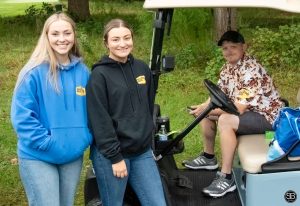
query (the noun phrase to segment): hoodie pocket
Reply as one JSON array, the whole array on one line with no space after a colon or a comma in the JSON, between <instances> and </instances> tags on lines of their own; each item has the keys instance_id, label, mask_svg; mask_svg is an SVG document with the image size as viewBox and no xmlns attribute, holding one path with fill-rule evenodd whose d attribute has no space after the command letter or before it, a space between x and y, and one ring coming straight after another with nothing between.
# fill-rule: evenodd
<instances>
[{"instance_id":1,"label":"hoodie pocket","mask_svg":"<svg viewBox=\"0 0 300 206\"><path fill-rule=\"evenodd\" d=\"M92 142L92 138L87 127L74 127L72 128L55 128L51 129L51 137L53 142L52 143L51 147L49 149L49 155L52 155L54 159L55 159L59 162L61 161L68 162L66 161L71 161L83 155L84 152L91 143Z\"/></svg>"}]
</instances>

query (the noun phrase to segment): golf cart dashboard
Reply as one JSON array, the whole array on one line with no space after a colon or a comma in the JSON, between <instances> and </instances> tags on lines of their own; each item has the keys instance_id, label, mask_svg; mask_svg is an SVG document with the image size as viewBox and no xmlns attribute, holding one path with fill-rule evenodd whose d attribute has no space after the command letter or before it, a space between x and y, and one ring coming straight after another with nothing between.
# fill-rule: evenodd
<instances>
[{"instance_id":1,"label":"golf cart dashboard","mask_svg":"<svg viewBox=\"0 0 300 206\"><path fill-rule=\"evenodd\" d=\"M209 0L211 1L203 0L190 0L186 1L178 0L170 0L166 1L156 0L145 0L143 7L146 9L153 10L157 9L180 8L212 8L229 7L262 8L270 8L299 13L300 11L300 0L226 0L228 1L220 0Z\"/></svg>"}]
</instances>

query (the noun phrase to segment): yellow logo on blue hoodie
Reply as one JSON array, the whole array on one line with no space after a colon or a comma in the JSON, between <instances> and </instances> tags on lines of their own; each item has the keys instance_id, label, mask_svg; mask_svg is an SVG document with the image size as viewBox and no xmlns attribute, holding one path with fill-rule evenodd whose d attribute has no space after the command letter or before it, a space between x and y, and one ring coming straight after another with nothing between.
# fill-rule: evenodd
<instances>
[{"instance_id":1,"label":"yellow logo on blue hoodie","mask_svg":"<svg viewBox=\"0 0 300 206\"><path fill-rule=\"evenodd\" d=\"M86 95L86 91L84 87L80 86L77 86L76 89L76 94L79 96L85 96Z\"/></svg>"}]
</instances>

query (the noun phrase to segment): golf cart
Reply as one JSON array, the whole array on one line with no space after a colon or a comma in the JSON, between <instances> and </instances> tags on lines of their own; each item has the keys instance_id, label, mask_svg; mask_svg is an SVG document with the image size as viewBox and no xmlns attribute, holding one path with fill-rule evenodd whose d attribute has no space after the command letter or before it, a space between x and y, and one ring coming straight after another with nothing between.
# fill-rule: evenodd
<instances>
[{"instance_id":1,"label":"golf cart","mask_svg":"<svg viewBox=\"0 0 300 206\"><path fill-rule=\"evenodd\" d=\"M298 145L295 145L284 155L274 161L268 162L266 158L268 147L264 135L256 134L239 137L239 144L237 150L237 155L239 164L234 166L233 173L237 186L237 191L227 194L221 198L212 198L206 197L201 193L202 189L208 185L215 176L216 171L179 169L173 156L184 151L184 147L183 138L213 109L220 108L227 112L239 115L234 105L218 87L209 80L204 80L204 84L210 93L210 97L211 101L208 107L192 122L179 133L174 135L168 141L159 141L153 134L153 142L152 146L162 178L167 205L192 206L200 205L205 206L211 205L218 206L285 206L283 205L293 206L300 205L300 160L296 159L290 160L289 153ZM226 1L216 0L191 0L187 1L177 0L170 0L166 1L158 0L146 0L144 4L144 8L155 12L153 27L153 37L150 64L154 79L156 89L158 88L159 76L164 72L172 71L175 65L173 56L162 56L163 41L166 27L169 35L171 26L174 8L189 8L196 7L200 8L215 7L254 7L271 8L300 13L300 0L230 0ZM86 175L84 196L86 205L102 205L98 190L95 175L91 166ZM169 119L161 116L159 105L155 105L153 120L156 124L155 135L163 124L169 131L170 125ZM135 206L140 204L135 194L129 184L124 199L124 205L128 205Z\"/></svg>"}]
</instances>

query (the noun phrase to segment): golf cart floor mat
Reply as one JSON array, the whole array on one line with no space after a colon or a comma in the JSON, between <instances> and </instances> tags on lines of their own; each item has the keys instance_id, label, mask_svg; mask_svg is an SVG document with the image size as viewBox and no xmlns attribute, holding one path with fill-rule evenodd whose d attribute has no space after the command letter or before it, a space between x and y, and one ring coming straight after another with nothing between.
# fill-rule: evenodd
<instances>
[{"instance_id":1,"label":"golf cart floor mat","mask_svg":"<svg viewBox=\"0 0 300 206\"><path fill-rule=\"evenodd\" d=\"M192 184L192 190L191 188L179 186L175 184L169 185L168 188L171 197L172 206L241 206L239 196L237 190L227 193L224 197L216 198L208 197L203 194L202 191L203 188L208 186L215 177L216 171L210 171L200 170L198 171L185 169L181 169L177 171L179 172L180 176L184 176L188 178Z\"/></svg>"}]
</instances>

